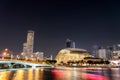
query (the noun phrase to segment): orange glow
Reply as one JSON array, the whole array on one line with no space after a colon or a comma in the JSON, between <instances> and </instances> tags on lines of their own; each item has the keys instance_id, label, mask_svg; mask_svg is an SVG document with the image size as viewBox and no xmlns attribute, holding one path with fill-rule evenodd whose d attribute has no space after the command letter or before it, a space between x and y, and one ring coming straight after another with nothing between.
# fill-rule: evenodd
<instances>
[{"instance_id":1,"label":"orange glow","mask_svg":"<svg viewBox=\"0 0 120 80\"><path fill-rule=\"evenodd\" d=\"M35 71L35 80L39 80L43 79L43 69L37 68Z\"/></svg>"},{"instance_id":2,"label":"orange glow","mask_svg":"<svg viewBox=\"0 0 120 80\"><path fill-rule=\"evenodd\" d=\"M24 80L24 70L17 70L17 71L13 80Z\"/></svg>"},{"instance_id":3,"label":"orange glow","mask_svg":"<svg viewBox=\"0 0 120 80\"><path fill-rule=\"evenodd\" d=\"M5 52L3 52L3 55L6 56L8 54Z\"/></svg>"},{"instance_id":4,"label":"orange glow","mask_svg":"<svg viewBox=\"0 0 120 80\"><path fill-rule=\"evenodd\" d=\"M39 70L41 69L36 69L35 72L35 80L40 80L40 75L39 77L40 74Z\"/></svg>"},{"instance_id":5,"label":"orange glow","mask_svg":"<svg viewBox=\"0 0 120 80\"><path fill-rule=\"evenodd\" d=\"M9 80L10 75L10 71L5 71L7 72L1 72L0 75L0 80Z\"/></svg>"},{"instance_id":6,"label":"orange glow","mask_svg":"<svg viewBox=\"0 0 120 80\"><path fill-rule=\"evenodd\" d=\"M7 48L3 51L2 55L5 56L9 56L9 53Z\"/></svg>"},{"instance_id":7,"label":"orange glow","mask_svg":"<svg viewBox=\"0 0 120 80\"><path fill-rule=\"evenodd\" d=\"M28 80L33 80L33 76L34 72L33 74L33 69L29 69L28 72Z\"/></svg>"}]
</instances>

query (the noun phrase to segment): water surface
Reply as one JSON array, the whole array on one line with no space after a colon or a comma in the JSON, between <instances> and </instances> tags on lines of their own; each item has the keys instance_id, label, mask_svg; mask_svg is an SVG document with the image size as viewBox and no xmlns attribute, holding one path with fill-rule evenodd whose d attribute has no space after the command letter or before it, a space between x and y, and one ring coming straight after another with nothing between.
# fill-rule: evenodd
<instances>
[{"instance_id":1,"label":"water surface","mask_svg":"<svg viewBox=\"0 0 120 80\"><path fill-rule=\"evenodd\" d=\"M60 67L56 68L43 68L29 69L25 69L9 70L5 70L1 69L0 72L0 80L120 80L120 68L95 68L89 67L91 68L83 68L67 67Z\"/></svg>"}]
</instances>

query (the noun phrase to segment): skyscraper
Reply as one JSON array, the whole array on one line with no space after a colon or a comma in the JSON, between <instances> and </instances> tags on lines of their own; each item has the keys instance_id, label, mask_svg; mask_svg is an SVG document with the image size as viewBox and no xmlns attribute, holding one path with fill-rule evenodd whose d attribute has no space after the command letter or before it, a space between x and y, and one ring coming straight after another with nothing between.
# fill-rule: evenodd
<instances>
[{"instance_id":1,"label":"skyscraper","mask_svg":"<svg viewBox=\"0 0 120 80\"><path fill-rule=\"evenodd\" d=\"M27 34L27 42L23 44L23 53L27 56L30 54L34 53L33 52L34 39L34 31L30 30L29 30Z\"/></svg>"},{"instance_id":2,"label":"skyscraper","mask_svg":"<svg viewBox=\"0 0 120 80\"><path fill-rule=\"evenodd\" d=\"M105 59L108 59L107 52L107 50L103 48L99 48L101 49L98 49L98 53L97 57Z\"/></svg>"},{"instance_id":3,"label":"skyscraper","mask_svg":"<svg viewBox=\"0 0 120 80\"><path fill-rule=\"evenodd\" d=\"M71 48L71 41L72 40L68 39L66 41L66 48Z\"/></svg>"},{"instance_id":4,"label":"skyscraper","mask_svg":"<svg viewBox=\"0 0 120 80\"><path fill-rule=\"evenodd\" d=\"M75 48L75 42L72 42L72 48Z\"/></svg>"},{"instance_id":5,"label":"skyscraper","mask_svg":"<svg viewBox=\"0 0 120 80\"><path fill-rule=\"evenodd\" d=\"M67 39L66 42L66 48L75 48L75 42L71 41L73 40Z\"/></svg>"}]
</instances>

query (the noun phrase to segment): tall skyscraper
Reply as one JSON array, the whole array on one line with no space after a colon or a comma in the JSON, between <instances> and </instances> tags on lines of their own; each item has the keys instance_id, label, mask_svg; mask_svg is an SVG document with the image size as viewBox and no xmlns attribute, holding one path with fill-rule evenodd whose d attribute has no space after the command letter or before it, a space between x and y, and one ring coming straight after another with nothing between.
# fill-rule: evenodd
<instances>
[{"instance_id":1,"label":"tall skyscraper","mask_svg":"<svg viewBox=\"0 0 120 80\"><path fill-rule=\"evenodd\" d=\"M75 48L75 42L72 42L72 48Z\"/></svg>"},{"instance_id":2,"label":"tall skyscraper","mask_svg":"<svg viewBox=\"0 0 120 80\"><path fill-rule=\"evenodd\" d=\"M108 59L107 54L107 50L103 48L99 49L98 50L98 56L99 58Z\"/></svg>"},{"instance_id":3,"label":"tall skyscraper","mask_svg":"<svg viewBox=\"0 0 120 80\"><path fill-rule=\"evenodd\" d=\"M29 30L27 34L27 42L23 44L23 53L27 56L30 54L34 53L33 52L34 39L34 31L30 30Z\"/></svg>"},{"instance_id":4,"label":"tall skyscraper","mask_svg":"<svg viewBox=\"0 0 120 80\"><path fill-rule=\"evenodd\" d=\"M67 39L66 42L66 48L71 48L71 46L72 44L70 39Z\"/></svg>"},{"instance_id":5,"label":"tall skyscraper","mask_svg":"<svg viewBox=\"0 0 120 80\"><path fill-rule=\"evenodd\" d=\"M75 42L69 39L67 39L66 42L66 48L75 48Z\"/></svg>"}]
</instances>

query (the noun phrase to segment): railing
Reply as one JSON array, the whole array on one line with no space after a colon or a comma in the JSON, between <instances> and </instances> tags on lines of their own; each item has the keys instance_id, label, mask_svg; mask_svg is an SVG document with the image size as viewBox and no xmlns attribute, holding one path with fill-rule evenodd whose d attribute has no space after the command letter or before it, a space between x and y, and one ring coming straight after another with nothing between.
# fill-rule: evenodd
<instances>
[{"instance_id":1,"label":"railing","mask_svg":"<svg viewBox=\"0 0 120 80\"><path fill-rule=\"evenodd\" d=\"M28 67L26 66L31 66L32 68L41 67L53 67L53 65L46 64L42 64L37 62L25 61L21 60L23 61L19 60L11 60L5 59L1 59L0 62L0 64L8 64L9 68L13 68L13 66L16 65L23 65L25 69L26 68ZM13 65L13 64L14 64L14 65Z\"/></svg>"}]
</instances>

